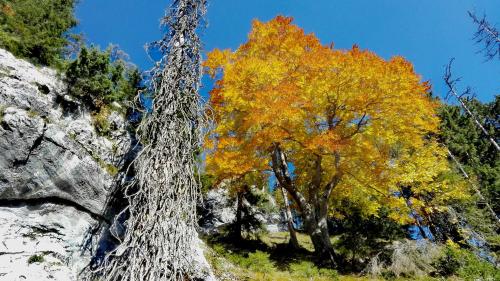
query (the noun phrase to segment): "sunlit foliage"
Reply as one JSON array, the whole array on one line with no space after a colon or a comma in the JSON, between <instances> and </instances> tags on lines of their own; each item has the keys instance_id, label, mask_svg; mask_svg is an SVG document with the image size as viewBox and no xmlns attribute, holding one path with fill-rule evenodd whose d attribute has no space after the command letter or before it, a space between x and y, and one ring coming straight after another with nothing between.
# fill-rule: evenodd
<instances>
[{"instance_id":1,"label":"sunlit foliage","mask_svg":"<svg viewBox=\"0 0 500 281\"><path fill-rule=\"evenodd\" d=\"M376 215L381 206L389 206L391 218L402 223L411 223L410 210L426 208L428 212L440 211L448 200L466 198L467 190L444 175L450 171L445 153L432 136L438 131L439 120L436 114L437 102L429 97L430 86L416 74L411 63L399 56L384 60L372 52L363 50L356 46L349 50L338 50L324 45L312 34L305 34L303 30L292 24L292 19L280 16L266 23L255 21L247 42L234 51L226 50L215 50L209 53L205 65L209 74L217 78L216 87L211 91L210 102L216 121L216 126L208 140L207 170L220 178L237 178L250 173L262 173L271 170L272 155L278 148L285 155L288 168L293 167L291 183L278 180L288 190L303 215L315 217L317 225L325 215L318 211L326 207L333 216L343 200L349 200L359 205L367 215ZM400 196L402 188L409 188L414 196L409 201Z\"/></svg>"}]
</instances>

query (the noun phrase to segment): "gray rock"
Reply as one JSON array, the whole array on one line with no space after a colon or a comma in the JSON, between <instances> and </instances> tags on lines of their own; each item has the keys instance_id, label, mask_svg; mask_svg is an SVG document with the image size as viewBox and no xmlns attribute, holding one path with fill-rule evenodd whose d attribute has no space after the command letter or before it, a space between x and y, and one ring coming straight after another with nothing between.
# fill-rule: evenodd
<instances>
[{"instance_id":1,"label":"gray rock","mask_svg":"<svg viewBox=\"0 0 500 281\"><path fill-rule=\"evenodd\" d=\"M237 201L230 196L225 182L222 182L220 186L207 192L202 203L199 207L199 212L201 217L199 221L201 232L206 235L210 235L219 234L224 227L234 222L236 218ZM274 199L271 194L267 194L269 203L274 211L263 210L257 206L251 205L245 198L243 204L252 216L263 224L268 232L273 232L286 231L286 224L283 215L277 211L279 209ZM254 191L258 191L253 186Z\"/></svg>"},{"instance_id":2,"label":"gray rock","mask_svg":"<svg viewBox=\"0 0 500 281\"><path fill-rule=\"evenodd\" d=\"M221 228L233 222L236 218L236 201L230 198L228 190L224 188L217 188L209 191L203 199L203 204L199 207L201 216L200 223L200 229L203 234L208 235L219 233Z\"/></svg>"},{"instance_id":3,"label":"gray rock","mask_svg":"<svg viewBox=\"0 0 500 281\"><path fill-rule=\"evenodd\" d=\"M95 130L88 112L81 108L78 114L67 114L57 98L66 96L65 86L55 72L47 68L38 68L22 60L18 60L5 50L0 50L0 63L2 71L0 75L0 107L3 107L0 122L0 200L16 200L54 198L68 200L98 214L103 214L106 201L115 183L112 173L121 167L125 155L130 149L132 140L126 130L124 117L114 111L111 116L115 129L110 137L99 136Z\"/></svg>"},{"instance_id":4,"label":"gray rock","mask_svg":"<svg viewBox=\"0 0 500 281\"><path fill-rule=\"evenodd\" d=\"M26 61L17 59L7 51L0 49L0 280L76 280L81 269L89 263L92 254L105 240L89 239L90 229L94 230L99 222L111 220L102 216L109 215L104 210L117 181L124 174L113 175L116 170L124 170L124 166L141 147L131 145L136 142L127 130L127 122L119 112L112 112L108 119L112 130L109 136L100 136L93 127L91 115L79 103L66 93L66 86L54 70L36 67ZM200 280L215 280L203 253L204 246L201 241L193 247ZM69 110L64 105L69 105L73 108ZM89 243L88 248L82 247Z\"/></svg>"},{"instance_id":5,"label":"gray rock","mask_svg":"<svg viewBox=\"0 0 500 281\"><path fill-rule=\"evenodd\" d=\"M90 261L90 252L83 249L84 238L90 228L97 223L92 217L73 208L50 204L44 204L39 206L18 206L0 207L0 257L0 280L10 281L17 280L34 280L38 281L49 280L61 281L66 280L76 280L79 272Z\"/></svg>"},{"instance_id":6,"label":"gray rock","mask_svg":"<svg viewBox=\"0 0 500 281\"><path fill-rule=\"evenodd\" d=\"M9 53L0 49L0 270L0 280L76 280L76 273L90 261L90 252L81 247L87 239L88 230L103 218L107 200L115 186L116 176L109 173L123 168L123 160L130 151L132 140L127 131L125 118L116 112L111 115L114 126L111 136L104 137L96 134L90 114L81 108L69 113L63 107L63 102L72 102L74 106L79 106L76 101L71 101L60 78L52 69L38 68L25 61L17 59ZM28 263L28 258L43 255L43 263Z\"/></svg>"}]
</instances>

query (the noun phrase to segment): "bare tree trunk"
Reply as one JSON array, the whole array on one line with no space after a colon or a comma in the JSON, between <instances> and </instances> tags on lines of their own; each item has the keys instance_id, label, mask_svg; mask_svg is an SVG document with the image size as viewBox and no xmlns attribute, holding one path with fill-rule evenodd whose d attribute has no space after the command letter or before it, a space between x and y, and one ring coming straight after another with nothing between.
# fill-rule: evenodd
<instances>
[{"instance_id":1,"label":"bare tree trunk","mask_svg":"<svg viewBox=\"0 0 500 281\"><path fill-rule=\"evenodd\" d=\"M197 34L197 30L205 12L206 0L174 0L162 21L162 25L168 29L163 38L152 45L164 55L152 71L150 89L154 94L152 110L146 114L139 127L138 134L144 147L134 161L136 173L133 184L129 185L124 192L129 206L123 211L127 216L125 232L118 247L106 255L102 265L89 276L88 280L117 281L179 281L189 280L196 269L193 259L196 242L196 203L199 197L199 179L194 175L197 164L196 153L203 141L203 127L205 123L204 106L198 93L202 74L201 59L201 43Z\"/></svg>"},{"instance_id":2,"label":"bare tree trunk","mask_svg":"<svg viewBox=\"0 0 500 281\"><path fill-rule=\"evenodd\" d=\"M488 201L482 194L477 186L473 183L461 164L451 152L448 148L447 146L446 148L447 152L450 157L462 173L465 178L466 178L471 185L475 191L476 194L483 203L487 209L497 225L500 225L500 219L495 212L491 207Z\"/></svg>"},{"instance_id":3,"label":"bare tree trunk","mask_svg":"<svg viewBox=\"0 0 500 281\"><path fill-rule=\"evenodd\" d=\"M455 89L455 84L457 80L452 80L451 75L451 68L453 60L454 59L452 59L446 68L446 71L444 77L445 82L449 89L449 93L450 93L457 98L456 99L460 102L461 106L466 112L473 120L475 124L476 124L489 140L499 153L500 151L500 147L496 141L495 140L482 125L479 121L476 115L470 111L470 110L463 100L461 96L459 95Z\"/></svg>"},{"instance_id":4,"label":"bare tree trunk","mask_svg":"<svg viewBox=\"0 0 500 281\"><path fill-rule=\"evenodd\" d=\"M282 193L284 200L285 210L285 214L287 222L288 229L290 234L290 245L295 249L299 249L300 247L297 237L296 232L293 225L293 219L289 204L288 197L285 189L281 186L280 185L280 189Z\"/></svg>"},{"instance_id":5,"label":"bare tree trunk","mask_svg":"<svg viewBox=\"0 0 500 281\"><path fill-rule=\"evenodd\" d=\"M233 234L235 239L241 240L242 238L242 229L243 209L243 202L244 196L242 192L239 192L237 196L237 201L236 220L234 226L234 232Z\"/></svg>"}]
</instances>

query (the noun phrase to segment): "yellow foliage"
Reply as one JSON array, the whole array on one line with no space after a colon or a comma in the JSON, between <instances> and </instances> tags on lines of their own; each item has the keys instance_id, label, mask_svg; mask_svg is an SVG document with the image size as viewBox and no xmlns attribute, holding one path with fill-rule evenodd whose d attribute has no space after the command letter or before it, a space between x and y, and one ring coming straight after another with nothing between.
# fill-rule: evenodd
<instances>
[{"instance_id":1,"label":"yellow foliage","mask_svg":"<svg viewBox=\"0 0 500 281\"><path fill-rule=\"evenodd\" d=\"M226 50L215 50L209 53L204 65L210 75L218 79L209 99L217 124L208 139L207 170L220 178L233 178L252 172L270 172L271 149L274 144L279 144L294 167L294 184L307 196L317 169L315 160L320 159L321 186L325 186L335 174L342 173L342 179L331 195L333 202L348 199L365 207L367 214L375 214L381 205L389 206L393 211L391 217L403 223L408 221L408 205L397 195L402 186L411 186L417 195L432 194L432 203L415 197L413 206L438 208L448 201L467 197L467 190L455 181L441 177L450 171L444 152L430 136L437 132L439 122L436 112L438 103L429 96L430 85L414 72L412 64L400 56L386 60L369 51L354 46L349 50L340 50L324 45L312 34L306 34L288 18L280 16L268 22L254 21L247 42L234 51Z\"/></svg>"}]
</instances>

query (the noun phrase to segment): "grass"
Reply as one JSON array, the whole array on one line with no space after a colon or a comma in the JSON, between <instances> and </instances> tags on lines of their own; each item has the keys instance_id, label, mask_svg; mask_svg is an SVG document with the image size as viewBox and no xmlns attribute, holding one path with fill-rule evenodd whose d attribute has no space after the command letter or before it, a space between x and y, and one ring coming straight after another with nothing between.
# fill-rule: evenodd
<instances>
[{"instance_id":1,"label":"grass","mask_svg":"<svg viewBox=\"0 0 500 281\"><path fill-rule=\"evenodd\" d=\"M271 248L277 245L284 244L288 243L290 237L289 232L277 232L275 233L269 233L261 236L261 241ZM297 232L297 239L301 247L311 252L314 252L314 247L309 235L303 233ZM338 236L333 236L330 238L333 245L338 241Z\"/></svg>"},{"instance_id":2,"label":"grass","mask_svg":"<svg viewBox=\"0 0 500 281\"><path fill-rule=\"evenodd\" d=\"M114 177L115 176L117 175L119 171L118 167L114 166L113 164L107 163L103 160L100 158L98 154L94 152L92 155L93 159L100 165L100 167L107 171L108 174Z\"/></svg>"},{"instance_id":3,"label":"grass","mask_svg":"<svg viewBox=\"0 0 500 281\"><path fill-rule=\"evenodd\" d=\"M38 116L39 115L38 112L35 111L30 109L30 110L27 111L27 114L30 118L34 118Z\"/></svg>"},{"instance_id":4,"label":"grass","mask_svg":"<svg viewBox=\"0 0 500 281\"><path fill-rule=\"evenodd\" d=\"M212 247L212 253L209 254L208 259L220 280L289 281L287 280L302 281L314 281L343 280L336 270L329 268L317 266L314 262L313 249L313 245L308 235L297 232L299 243L303 249L292 251L288 246L289 235L287 231L286 232L270 233L261 235L258 239L239 241L232 241L226 238L220 238L206 242Z\"/></svg>"},{"instance_id":5,"label":"grass","mask_svg":"<svg viewBox=\"0 0 500 281\"><path fill-rule=\"evenodd\" d=\"M207 258L216 276L222 281L244 281L248 280L263 281L325 281L330 280L351 281L386 280L401 281L418 280L422 281L441 280L463 280L454 276L444 277L417 276L407 277L388 276L384 277L371 277L358 274L339 273L334 269L318 266L312 251L314 247L308 235L301 233L297 233L299 243L304 249L296 251L292 250L288 247L289 234L285 232L263 234L254 240L232 241L226 237L212 238L206 243L210 246ZM333 245L339 237L331 237Z\"/></svg>"}]
</instances>

